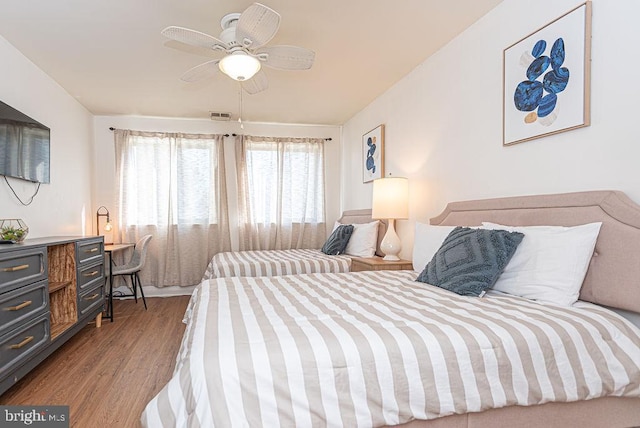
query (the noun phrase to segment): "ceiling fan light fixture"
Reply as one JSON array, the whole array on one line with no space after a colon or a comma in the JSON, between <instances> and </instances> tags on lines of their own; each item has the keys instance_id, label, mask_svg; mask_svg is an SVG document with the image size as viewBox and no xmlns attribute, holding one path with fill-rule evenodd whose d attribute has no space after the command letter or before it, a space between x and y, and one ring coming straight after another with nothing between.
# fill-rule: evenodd
<instances>
[{"instance_id":1,"label":"ceiling fan light fixture","mask_svg":"<svg viewBox=\"0 0 640 428\"><path fill-rule=\"evenodd\" d=\"M241 52L235 52L223 58L219 63L219 67L221 71L233 79L239 81L244 81L250 79L260 70L261 66L260 61L252 56L248 55L244 52L240 51Z\"/></svg>"},{"instance_id":2,"label":"ceiling fan light fixture","mask_svg":"<svg viewBox=\"0 0 640 428\"><path fill-rule=\"evenodd\" d=\"M253 3L241 13L231 13L224 16L221 21L222 31L219 38L188 28L172 26L165 28L161 33L166 37L181 43L218 52L223 51L227 54L224 58L209 60L184 72L180 78L184 82L194 82L220 71L236 81L240 81L242 90L252 95L268 89L267 73L261 72L262 65L279 70L306 70L312 67L316 54L309 49L289 45L267 46L279 29L281 17L279 13L261 3Z\"/></svg>"}]
</instances>

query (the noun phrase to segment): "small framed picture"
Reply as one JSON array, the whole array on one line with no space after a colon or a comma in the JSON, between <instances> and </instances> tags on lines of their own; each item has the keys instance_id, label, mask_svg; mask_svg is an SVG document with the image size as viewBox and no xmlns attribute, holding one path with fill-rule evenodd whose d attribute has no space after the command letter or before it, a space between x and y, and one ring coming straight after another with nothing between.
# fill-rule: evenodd
<instances>
[{"instance_id":1,"label":"small framed picture","mask_svg":"<svg viewBox=\"0 0 640 428\"><path fill-rule=\"evenodd\" d=\"M363 149L363 183L367 183L384 176L384 125L380 125L363 135Z\"/></svg>"}]
</instances>

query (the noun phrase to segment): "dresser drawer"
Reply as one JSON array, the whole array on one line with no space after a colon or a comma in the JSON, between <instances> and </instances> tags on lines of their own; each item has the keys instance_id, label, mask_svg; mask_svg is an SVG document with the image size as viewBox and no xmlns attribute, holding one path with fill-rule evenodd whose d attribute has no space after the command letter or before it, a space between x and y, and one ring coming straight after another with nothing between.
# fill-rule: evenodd
<instances>
[{"instance_id":1,"label":"dresser drawer","mask_svg":"<svg viewBox=\"0 0 640 428\"><path fill-rule=\"evenodd\" d=\"M0 254L0 294L20 287L24 285L42 280L46 278L47 265L46 247L38 247L22 250L5 252Z\"/></svg>"},{"instance_id":2,"label":"dresser drawer","mask_svg":"<svg viewBox=\"0 0 640 428\"><path fill-rule=\"evenodd\" d=\"M99 284L103 284L105 280L105 276L103 260L98 263L84 267L78 270L78 290L84 290L93 288Z\"/></svg>"},{"instance_id":3,"label":"dresser drawer","mask_svg":"<svg viewBox=\"0 0 640 428\"><path fill-rule=\"evenodd\" d=\"M104 288L101 283L99 286L93 289L88 290L80 294L78 298L79 318L81 318L95 309L99 307L103 307L104 303Z\"/></svg>"},{"instance_id":4,"label":"dresser drawer","mask_svg":"<svg viewBox=\"0 0 640 428\"><path fill-rule=\"evenodd\" d=\"M21 365L34 355L42 348L49 343L49 314L48 312L23 325L0 337L0 378L4 378L7 373Z\"/></svg>"},{"instance_id":5,"label":"dresser drawer","mask_svg":"<svg viewBox=\"0 0 640 428\"><path fill-rule=\"evenodd\" d=\"M103 261L104 257L104 245L102 239L94 239L96 240L79 241L77 244L77 258L79 266L85 264L90 263L96 261Z\"/></svg>"},{"instance_id":6,"label":"dresser drawer","mask_svg":"<svg viewBox=\"0 0 640 428\"><path fill-rule=\"evenodd\" d=\"M30 319L47 312L48 298L48 282L44 280L37 283L14 290L6 293L0 294L0 337L7 333L17 325Z\"/></svg>"}]
</instances>

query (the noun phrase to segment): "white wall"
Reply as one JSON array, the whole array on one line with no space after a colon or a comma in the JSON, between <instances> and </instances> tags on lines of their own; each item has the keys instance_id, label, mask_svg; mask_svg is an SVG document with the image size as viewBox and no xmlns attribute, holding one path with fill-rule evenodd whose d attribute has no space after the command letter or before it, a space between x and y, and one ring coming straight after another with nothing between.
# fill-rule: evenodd
<instances>
[{"instance_id":1,"label":"white wall","mask_svg":"<svg viewBox=\"0 0 640 428\"><path fill-rule=\"evenodd\" d=\"M115 158L113 133L109 131L109 127L146 131L200 133L217 133L230 134L242 132L246 134L259 136L290 137L333 138L325 143L325 152L326 206L327 224L332 224L340 215L340 159L341 147L340 140L341 128L336 126L274 124L244 122L244 130L240 130L237 122L217 122L209 120L156 118L127 116L95 116L95 165L94 174L95 180L93 214L101 204L110 210L114 209L116 200L115 179ZM236 182L234 137L225 138L225 151L228 194L230 205L230 224L232 228L232 247L237 250L237 235L233 227L236 223L236 195L235 190Z\"/></svg>"},{"instance_id":2,"label":"white wall","mask_svg":"<svg viewBox=\"0 0 640 428\"><path fill-rule=\"evenodd\" d=\"M22 218L30 228L29 238L50 236L91 234L91 171L93 128L92 115L52 79L43 72L0 36L0 100L51 128L50 184L43 184L31 205L23 207L0 176L0 218ZM36 189L36 185L26 181L8 178L19 197L27 201Z\"/></svg>"},{"instance_id":3,"label":"white wall","mask_svg":"<svg viewBox=\"0 0 640 428\"><path fill-rule=\"evenodd\" d=\"M593 0L591 91L591 126L507 147L502 147L502 50L582 3L575 0L541 0L534 3L517 0L506 0L426 61L345 124L343 128L343 209L371 207L372 184L362 184L361 143L362 134L380 124L386 124L385 151L385 171L410 178L410 221L398 221L398 232L403 241L402 257L410 259L413 240L413 221L424 221L440 213L448 201L519 195L606 189L621 190L640 203L640 144L637 100L640 95L637 79L640 57L637 53L640 37L636 22L640 12L640 0Z\"/></svg>"}]
</instances>

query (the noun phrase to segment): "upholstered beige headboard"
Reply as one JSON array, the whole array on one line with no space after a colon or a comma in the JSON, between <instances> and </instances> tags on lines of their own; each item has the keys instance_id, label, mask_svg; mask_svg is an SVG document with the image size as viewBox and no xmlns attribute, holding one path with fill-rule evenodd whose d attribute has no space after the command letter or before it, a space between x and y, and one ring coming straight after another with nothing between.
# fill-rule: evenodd
<instances>
[{"instance_id":1,"label":"upholstered beige headboard","mask_svg":"<svg viewBox=\"0 0 640 428\"><path fill-rule=\"evenodd\" d=\"M624 193L617 191L593 191L587 192L516 197L457 202L449 203L443 213L430 220L433 225L479 225L483 220L508 225L518 226L529 225L554 225L573 226L593 222L603 222L589 269L581 290L580 299L599 304L640 313L640 206L629 199Z\"/></svg>"},{"instance_id":2,"label":"upholstered beige headboard","mask_svg":"<svg viewBox=\"0 0 640 428\"><path fill-rule=\"evenodd\" d=\"M374 221L372 217L372 209L360 209L358 210L350 210L344 211L342 216L337 221L344 224L351 224L355 223L357 224L368 223ZM383 238L386 232L387 226L387 220L381 220L378 229L378 237L376 253L379 256L385 256L380 250L380 245Z\"/></svg>"}]
</instances>

